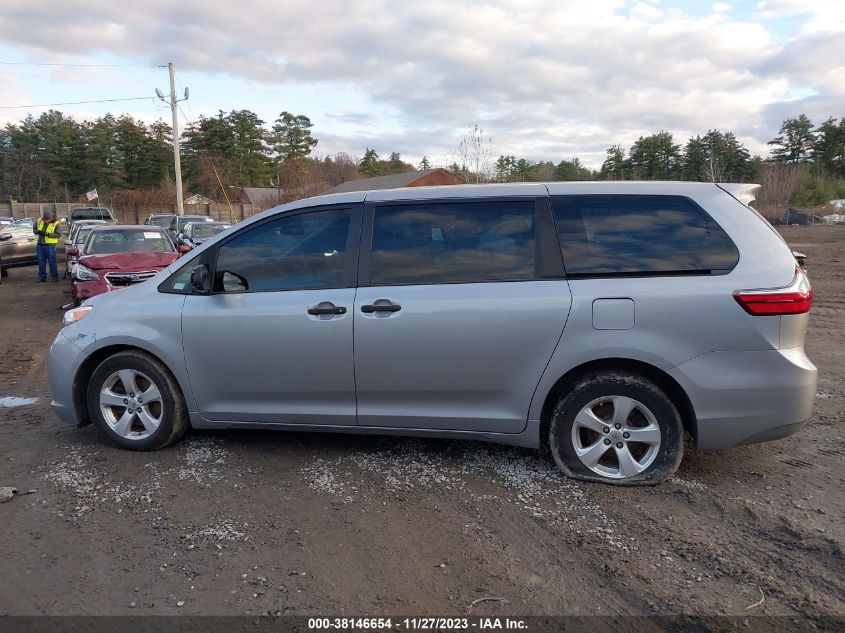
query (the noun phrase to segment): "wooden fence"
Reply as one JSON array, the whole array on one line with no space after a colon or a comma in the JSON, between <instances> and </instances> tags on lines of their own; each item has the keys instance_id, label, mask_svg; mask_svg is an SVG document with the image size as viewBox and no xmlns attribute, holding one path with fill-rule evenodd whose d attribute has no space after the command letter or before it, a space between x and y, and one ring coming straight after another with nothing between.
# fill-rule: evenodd
<instances>
[{"instance_id":1,"label":"wooden fence","mask_svg":"<svg viewBox=\"0 0 845 633\"><path fill-rule=\"evenodd\" d=\"M235 223L265 210L261 205L243 204L210 203L184 205L184 214L194 214L210 216L216 220ZM0 204L0 216L10 216L16 219L28 217L35 218L40 217L43 212L47 210L54 212L58 218L66 217L71 209L87 205L76 203L44 202L15 203L5 202ZM117 204L109 207L120 222L126 224L141 224L150 214L165 213L175 213L175 204L156 204L126 205Z\"/></svg>"}]
</instances>

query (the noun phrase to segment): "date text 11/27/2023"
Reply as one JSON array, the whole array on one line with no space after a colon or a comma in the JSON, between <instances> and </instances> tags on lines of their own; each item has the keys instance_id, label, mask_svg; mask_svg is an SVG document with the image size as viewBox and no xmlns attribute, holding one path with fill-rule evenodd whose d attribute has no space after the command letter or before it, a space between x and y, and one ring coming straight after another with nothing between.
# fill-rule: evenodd
<instances>
[{"instance_id":1,"label":"date text 11/27/2023","mask_svg":"<svg viewBox=\"0 0 845 633\"><path fill-rule=\"evenodd\" d=\"M483 617L472 618L460 617L427 617L401 618L367 617L346 617L344 618L309 618L307 624L308 630L339 630L343 631L362 630L382 630L395 628L407 630L430 630L434 631L453 630L526 630L528 626L524 620L517 618Z\"/></svg>"}]
</instances>

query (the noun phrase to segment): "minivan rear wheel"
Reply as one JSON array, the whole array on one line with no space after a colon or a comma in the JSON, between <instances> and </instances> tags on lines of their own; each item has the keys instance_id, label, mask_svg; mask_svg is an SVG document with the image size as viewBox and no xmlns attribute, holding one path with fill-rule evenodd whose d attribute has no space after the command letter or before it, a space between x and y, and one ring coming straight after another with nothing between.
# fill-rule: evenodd
<instances>
[{"instance_id":1,"label":"minivan rear wheel","mask_svg":"<svg viewBox=\"0 0 845 633\"><path fill-rule=\"evenodd\" d=\"M683 454L683 426L677 409L662 389L641 375L624 372L608 372L585 377L559 399L550 423L548 441L553 458L563 473L576 478L619 485L653 485L665 480L677 469Z\"/></svg>"},{"instance_id":2,"label":"minivan rear wheel","mask_svg":"<svg viewBox=\"0 0 845 633\"><path fill-rule=\"evenodd\" d=\"M123 448L133 450L157 450L181 438L189 427L187 411L181 390L170 372L156 359L141 351L128 350L112 355L101 363L94 372L88 386L87 397L89 414L98 429L111 443Z\"/></svg>"}]
</instances>

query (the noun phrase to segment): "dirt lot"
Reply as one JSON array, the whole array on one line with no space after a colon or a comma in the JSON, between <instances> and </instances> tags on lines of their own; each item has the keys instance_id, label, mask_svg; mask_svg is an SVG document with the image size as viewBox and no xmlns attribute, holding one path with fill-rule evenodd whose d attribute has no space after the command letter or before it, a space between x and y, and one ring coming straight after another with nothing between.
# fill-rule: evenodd
<instances>
[{"instance_id":1,"label":"dirt lot","mask_svg":"<svg viewBox=\"0 0 845 633\"><path fill-rule=\"evenodd\" d=\"M157 453L131 453L103 446L92 426L80 429L61 424L51 413L44 358L68 297L67 284L33 284L34 269L15 269L0 287L0 396L38 397L32 406L0 409L0 486L14 486L25 494L0 505L0 614L413 614L420 615L509 614L764 614L845 615L845 435L845 327L845 227L794 227L783 230L790 244L809 255L808 269L817 296L807 343L808 353L820 369L819 391L811 423L798 435L781 441L709 454L688 453L675 478L658 488L624 489L569 482L533 452L476 443L261 432L195 432L179 444Z\"/></svg>"}]
</instances>

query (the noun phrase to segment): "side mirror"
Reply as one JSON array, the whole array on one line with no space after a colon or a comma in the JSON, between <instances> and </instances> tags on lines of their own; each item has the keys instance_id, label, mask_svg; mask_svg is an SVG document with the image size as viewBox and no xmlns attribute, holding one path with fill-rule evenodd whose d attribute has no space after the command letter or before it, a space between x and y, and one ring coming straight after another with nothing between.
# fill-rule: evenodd
<instances>
[{"instance_id":1,"label":"side mirror","mask_svg":"<svg viewBox=\"0 0 845 633\"><path fill-rule=\"evenodd\" d=\"M185 254L191 251L190 247L186 245L178 245L178 250L180 254Z\"/></svg>"},{"instance_id":2,"label":"side mirror","mask_svg":"<svg viewBox=\"0 0 845 633\"><path fill-rule=\"evenodd\" d=\"M79 251L78 247L72 246L70 246L66 248L66 255L71 256L77 256L79 255Z\"/></svg>"},{"instance_id":3,"label":"side mirror","mask_svg":"<svg viewBox=\"0 0 845 633\"><path fill-rule=\"evenodd\" d=\"M198 294L209 294L211 290L211 279L209 269L207 264L202 264L193 268L190 279L192 287Z\"/></svg>"},{"instance_id":4,"label":"side mirror","mask_svg":"<svg viewBox=\"0 0 845 633\"><path fill-rule=\"evenodd\" d=\"M3 241L11 239L12 235L11 233L0 233L0 241Z\"/></svg>"}]
</instances>

